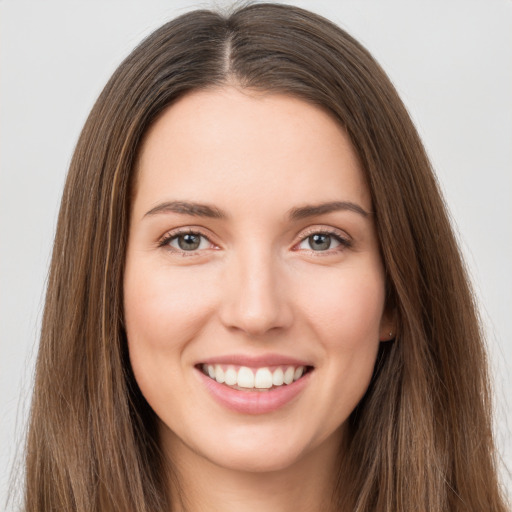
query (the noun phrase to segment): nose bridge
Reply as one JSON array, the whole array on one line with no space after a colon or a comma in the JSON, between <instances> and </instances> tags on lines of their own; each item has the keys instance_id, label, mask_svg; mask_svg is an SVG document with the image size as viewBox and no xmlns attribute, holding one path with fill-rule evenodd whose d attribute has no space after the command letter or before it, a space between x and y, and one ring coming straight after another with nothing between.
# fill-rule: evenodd
<instances>
[{"instance_id":1,"label":"nose bridge","mask_svg":"<svg viewBox=\"0 0 512 512\"><path fill-rule=\"evenodd\" d=\"M251 335L260 335L272 329L287 327L291 320L291 308L286 292L285 280L283 273L282 264L269 246L264 247L253 244L234 254L227 276L226 290L223 307L223 320L226 326L239 329Z\"/></svg>"}]
</instances>

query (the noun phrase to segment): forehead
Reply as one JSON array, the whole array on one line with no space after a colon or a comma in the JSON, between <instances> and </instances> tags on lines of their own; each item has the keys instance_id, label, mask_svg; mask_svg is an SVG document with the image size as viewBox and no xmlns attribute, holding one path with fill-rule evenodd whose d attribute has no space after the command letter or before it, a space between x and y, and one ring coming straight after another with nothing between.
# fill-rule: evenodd
<instances>
[{"instance_id":1,"label":"forehead","mask_svg":"<svg viewBox=\"0 0 512 512\"><path fill-rule=\"evenodd\" d=\"M141 147L137 166L136 209L142 201L144 209L157 201L183 199L204 202L218 202L235 207L239 201L247 207L258 208L273 205L292 208L299 203L344 200L358 201L364 209L371 209L369 194L357 155L343 127L326 111L295 97L278 94L262 93L229 87L195 91L184 96L164 112L149 130Z\"/></svg>"}]
</instances>

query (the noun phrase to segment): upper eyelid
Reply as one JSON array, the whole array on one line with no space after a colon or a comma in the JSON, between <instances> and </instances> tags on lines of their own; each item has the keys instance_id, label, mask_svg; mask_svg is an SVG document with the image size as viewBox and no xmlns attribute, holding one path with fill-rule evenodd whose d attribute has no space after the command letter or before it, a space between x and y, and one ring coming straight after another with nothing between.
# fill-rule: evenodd
<instances>
[{"instance_id":1,"label":"upper eyelid","mask_svg":"<svg viewBox=\"0 0 512 512\"><path fill-rule=\"evenodd\" d=\"M303 230L296 236L300 241L312 235L317 233L333 235L337 236L342 239L349 241L353 238L345 231L335 227L329 226L315 225L317 226L311 226Z\"/></svg>"},{"instance_id":2,"label":"upper eyelid","mask_svg":"<svg viewBox=\"0 0 512 512\"><path fill-rule=\"evenodd\" d=\"M183 226L175 228L165 231L163 235L159 237L159 240L162 240L175 237L184 234L196 234L204 237L211 241L213 237L209 233L209 231L202 227L196 226Z\"/></svg>"}]
</instances>

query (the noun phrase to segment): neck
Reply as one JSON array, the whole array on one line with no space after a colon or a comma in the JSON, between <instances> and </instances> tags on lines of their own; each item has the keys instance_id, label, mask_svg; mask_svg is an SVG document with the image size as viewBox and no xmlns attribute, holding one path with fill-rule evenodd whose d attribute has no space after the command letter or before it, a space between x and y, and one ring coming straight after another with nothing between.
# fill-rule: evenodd
<instances>
[{"instance_id":1,"label":"neck","mask_svg":"<svg viewBox=\"0 0 512 512\"><path fill-rule=\"evenodd\" d=\"M316 512L320 510L327 512L334 510L332 500L337 474L339 446L339 435L326 441L320 446L288 467L272 471L259 472L245 471L223 467L207 460L193 452L179 441L173 447L171 461L180 461L179 465L173 464L175 474L172 486L172 510L178 512L254 512Z\"/></svg>"}]
</instances>

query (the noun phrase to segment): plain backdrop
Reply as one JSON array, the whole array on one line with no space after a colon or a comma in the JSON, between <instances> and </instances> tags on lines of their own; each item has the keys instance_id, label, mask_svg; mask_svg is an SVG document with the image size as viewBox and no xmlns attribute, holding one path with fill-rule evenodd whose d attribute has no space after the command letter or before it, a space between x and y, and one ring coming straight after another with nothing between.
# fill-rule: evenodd
<instances>
[{"instance_id":1,"label":"plain backdrop","mask_svg":"<svg viewBox=\"0 0 512 512\"><path fill-rule=\"evenodd\" d=\"M172 17L198 7L224 7L228 2L82 0L42 1L0 0L0 447L0 510L4 510L9 478L14 460L20 459L29 402L47 272L62 187L76 140L92 104L116 66L143 37ZM419 129L444 191L481 306L495 383L497 442L505 463L512 468L510 391L512 387L512 113L512 2L508 0L446 0L412 1L371 0L311 1L290 2L325 15L356 36L374 55L391 77ZM504 475L505 487L512 489L510 476Z\"/></svg>"}]
</instances>

